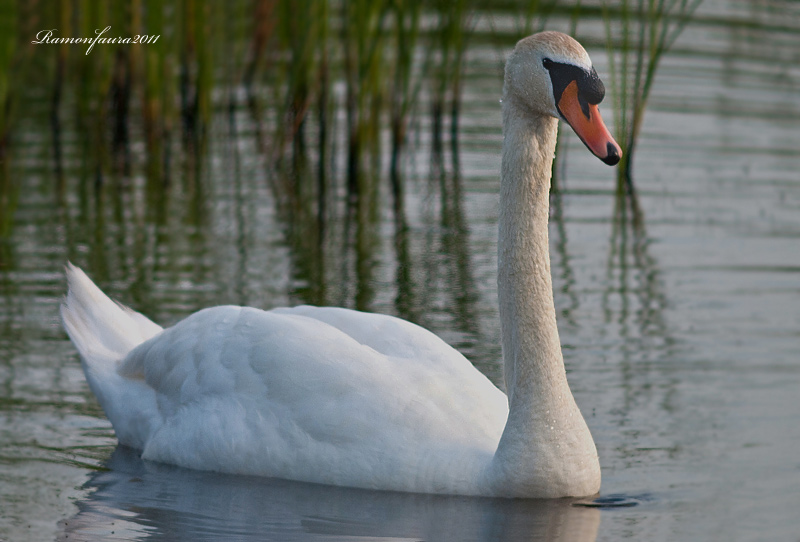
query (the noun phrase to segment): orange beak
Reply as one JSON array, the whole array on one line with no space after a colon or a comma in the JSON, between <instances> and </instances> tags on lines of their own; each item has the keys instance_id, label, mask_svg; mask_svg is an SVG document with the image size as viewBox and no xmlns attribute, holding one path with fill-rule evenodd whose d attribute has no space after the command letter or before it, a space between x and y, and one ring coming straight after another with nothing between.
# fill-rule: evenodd
<instances>
[{"instance_id":1,"label":"orange beak","mask_svg":"<svg viewBox=\"0 0 800 542\"><path fill-rule=\"evenodd\" d=\"M597 105L580 100L578 90L578 85L576 81L572 81L565 88L557 105L559 111L590 151L608 165L614 165L618 163L622 155L621 149L609 132L602 119Z\"/></svg>"}]
</instances>

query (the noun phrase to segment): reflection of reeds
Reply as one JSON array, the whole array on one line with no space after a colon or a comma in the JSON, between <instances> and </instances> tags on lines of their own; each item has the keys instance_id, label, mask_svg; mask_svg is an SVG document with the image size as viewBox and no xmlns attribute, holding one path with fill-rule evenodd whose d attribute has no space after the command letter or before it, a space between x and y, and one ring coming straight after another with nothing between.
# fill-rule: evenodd
<instances>
[{"instance_id":1,"label":"reflection of reeds","mask_svg":"<svg viewBox=\"0 0 800 542\"><path fill-rule=\"evenodd\" d=\"M456 168L462 83L467 45L478 11L489 6L477 0L354 0L334 5L329 1L239 0L223 6L190 0L169 7L139 0L118 3L40 0L41 7L52 8L35 28L58 27L58 36L92 37L100 27L112 26L109 36L158 35L158 41L143 46L99 44L86 56L78 45L37 46L37 55L53 51L56 57L53 90L53 133L60 132L63 85L74 85L78 119L92 170L103 170L107 151L128 153L128 138L139 121L147 137L149 179L170 170L170 140L180 117L188 144L203 142L210 117L217 65L233 66L224 79L231 108L235 107L236 93L230 88L242 82L268 103L258 111L272 115L271 128L276 140L267 143L279 158L284 144L290 142L296 168L305 152L307 125L314 118L318 135L317 156L318 208L324 212L328 188L327 174L333 165L332 145L343 144L348 188L353 198L375 189L359 180L359 172L367 167L378 170L382 123L386 120L391 143L390 178L396 203L402 205L401 152L421 88L430 89L433 151L441 152L448 122ZM594 18L604 14L613 76L610 83L618 100L617 127L625 153L621 169L630 179L631 161L658 63L685 25L700 0L604 0L601 10L578 0L530 0L494 9L511 13L518 34L502 37L510 41L542 27L554 14L571 19L574 32L577 12ZM0 39L9 46L0 50L0 98L6 98L10 79L7 64L23 32L8 30ZM9 0L0 2L0 25L13 25L19 10L30 20L34 10ZM0 146L8 135L7 106L0 108ZM337 107L343 114L343 137L334 133ZM233 17L247 22L216 24L218 19ZM271 73L259 82L259 70L268 65ZM60 137L54 137L56 156L60 156ZM225 63L215 63L216 55L225 55Z\"/></svg>"},{"instance_id":2,"label":"reflection of reeds","mask_svg":"<svg viewBox=\"0 0 800 542\"><path fill-rule=\"evenodd\" d=\"M2 240L10 234L11 230L12 220L17 204L19 193L19 186L14 182L9 174L8 162L3 158L0 162L0 245L3 245Z\"/></svg>"},{"instance_id":3,"label":"reflection of reeds","mask_svg":"<svg viewBox=\"0 0 800 542\"><path fill-rule=\"evenodd\" d=\"M441 208L440 214L442 231L440 252L444 257L448 278L453 281L450 291L453 297L447 301L457 319L457 327L468 335L474 337L479 335L480 331L476 305L479 295L471 263L469 246L470 236L468 223L464 211L464 195L461 176L457 169L448 175L444 164L438 166Z\"/></svg>"},{"instance_id":4,"label":"reflection of reeds","mask_svg":"<svg viewBox=\"0 0 800 542\"><path fill-rule=\"evenodd\" d=\"M432 95L431 99L433 152L436 154L442 152L444 120L449 97L450 136L454 169L457 169L458 149L458 121L461 109L461 89L467 43L473 24L470 0L439 0L436 4L439 23L432 37L432 50L438 59L431 73Z\"/></svg>"},{"instance_id":5,"label":"reflection of reeds","mask_svg":"<svg viewBox=\"0 0 800 542\"><path fill-rule=\"evenodd\" d=\"M665 52L669 50L685 27L701 0L622 0L613 9L608 0L603 1L603 16L606 32L606 42L609 61L611 91L615 98L615 122L617 139L623 150L622 160L618 167L620 185L624 184L629 194L633 196L632 163L648 100L659 64Z\"/></svg>"},{"instance_id":6,"label":"reflection of reeds","mask_svg":"<svg viewBox=\"0 0 800 542\"><path fill-rule=\"evenodd\" d=\"M54 54L51 120L56 171L62 167L61 132L65 121L75 118L85 153L85 178L105 179L109 165L123 163L122 172L129 172L131 134L140 130L146 137L147 178L156 187L166 181L172 166L171 151L179 122L185 150L194 153L205 144L211 116L214 87L221 81L231 112L237 107L237 86L242 83L259 99L252 110L268 118L255 120L266 127L263 144L272 154L270 165L282 165L286 147L293 153L290 171L302 166L307 150L316 150L316 193L320 215L325 213L330 192L327 177L336 167L333 145L344 147L340 163L345 163L346 185L353 200L377 190L370 181L381 168L380 145L384 122L388 119L393 193L398 205L402 205L401 154L422 88L430 88L435 143L441 149L445 117L449 117L455 161L463 65L474 0L426 2L422 0L355 0L335 5L327 1L241 0L223 6L191 0L185 0L171 7L135 0L116 3L40 0L50 11L35 27L57 28L56 37L93 37L101 27L111 26L107 37L159 36L147 45L97 44L87 56L83 46L65 43L35 48L40 58ZM3 24L10 24L20 4L8 1L0 3ZM2 34L10 44L21 43L19 30ZM63 111L65 94L74 106L74 118ZM8 69L0 72L0 93L8 81ZM305 149L309 133L317 136L316 146ZM304 190L292 179L284 191ZM0 129L4 128L3 109L0 113ZM215 79L224 68L224 78ZM366 167L373 171L361 177Z\"/></svg>"},{"instance_id":7,"label":"reflection of reeds","mask_svg":"<svg viewBox=\"0 0 800 542\"><path fill-rule=\"evenodd\" d=\"M606 271L606 283L601 302L605 325L615 325L622 343L620 366L626 405L622 411L628 410L638 397L650 395L652 391L648 373L655 366L652 362L669 356L676 344L666 317L668 302L658 261L649 252L650 241L643 223L632 220L628 215L628 199L625 194L618 194L615 205Z\"/></svg>"},{"instance_id":8,"label":"reflection of reeds","mask_svg":"<svg viewBox=\"0 0 800 542\"><path fill-rule=\"evenodd\" d=\"M183 205L182 224L201 225L212 191L233 182L237 196L244 200L239 170L252 157L235 145L253 143L260 153L255 159L264 166L291 249L298 296L305 302L349 302L333 293L325 270L339 265L355 278L354 304L368 309L374 295L373 275L379 249L380 188L387 164L394 200L397 260L397 311L415 320L424 316L428 300L412 273L414 236L406 227L403 149L408 140L430 143L433 156L430 178L441 183L441 227L446 233L441 251L465 295L449 301L464 322L473 321L474 288L468 267L468 230L461 206L457 143L468 42L483 38L472 30L482 7L507 10L517 25L495 36L510 45L523 34L539 29L555 15L576 25L578 9L598 19L600 8L585 8L580 0L530 0L499 8L474 0L354 0L338 4L327 0L236 0L226 5L187 0L169 6L140 0L112 3L77 0L37 0L42 6L42 20L0 33L0 42L11 46L0 51L0 99L13 104L11 57L19 64L22 40L41 28L59 28L59 36L93 36L96 29L111 25L115 36L144 34L160 36L156 42L141 46L102 44L86 56L84 47L72 45L34 46L36 57L48 71L40 79L52 95L51 129L58 182L67 187L77 168L84 215L96 214L98 241L103 235L102 199L124 206L114 193L136 188L136 168L145 163L147 219L162 227L174 219L176 205ZM232 177L208 178L210 150L225 135L211 122L220 110L228 113L231 127L225 154L238 160ZM25 19L26 7L12 0L0 0L0 28L14 24L17 9ZM0 180L0 214L10 218L14 192L6 174ZM0 108L0 132L5 142L11 126L8 106ZM432 122L417 122L422 95ZM252 116L246 118L241 90L247 90ZM432 126L430 139L408 132ZM388 164L381 162L384 141L389 141ZM120 184L105 183L110 168ZM123 156L125 168L108 167ZM662 0L661 4L681 6L680 0ZM445 142L452 144L451 157L446 156ZM628 8L631 29L636 11ZM90 209L94 197L99 202L97 210ZM168 182L171 174L183 182ZM446 157L454 163L445 169Z\"/></svg>"}]
</instances>

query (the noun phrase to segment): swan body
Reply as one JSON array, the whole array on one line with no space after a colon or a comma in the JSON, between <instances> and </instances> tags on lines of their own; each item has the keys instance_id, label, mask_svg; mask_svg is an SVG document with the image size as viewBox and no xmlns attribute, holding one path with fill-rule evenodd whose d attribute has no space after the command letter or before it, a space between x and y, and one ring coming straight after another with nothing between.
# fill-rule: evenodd
<instances>
[{"instance_id":1,"label":"swan body","mask_svg":"<svg viewBox=\"0 0 800 542\"><path fill-rule=\"evenodd\" d=\"M343 309L306 306L268 310L223 305L199 311L166 330L140 314L107 298L78 267L67 265L68 294L61 311L65 329L79 351L87 380L123 444L140 449L144 458L198 469L257 475L344 486L413 492L515 497L591 496L600 489L600 470L595 444L567 384L553 306L547 233L549 183L558 115L570 123L593 152L611 164L618 149L596 113L596 75L583 48L564 34L544 32L521 41L508 61L504 89L503 121L505 134L502 171L498 285L507 397L458 352L428 330L398 318Z\"/></svg>"}]
</instances>

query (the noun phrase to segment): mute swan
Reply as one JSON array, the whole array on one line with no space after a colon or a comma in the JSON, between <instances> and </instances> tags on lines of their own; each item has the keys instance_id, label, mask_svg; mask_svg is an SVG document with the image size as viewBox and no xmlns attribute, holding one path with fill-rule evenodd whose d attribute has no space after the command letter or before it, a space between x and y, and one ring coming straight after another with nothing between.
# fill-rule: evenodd
<instances>
[{"instance_id":1,"label":"mute swan","mask_svg":"<svg viewBox=\"0 0 800 542\"><path fill-rule=\"evenodd\" d=\"M142 458L191 468L274 477L326 484L396 491L508 497L591 496L600 490L600 467L593 439L568 387L555 318L548 249L549 183L559 116L569 123L589 149L607 164L617 164L622 152L602 122L597 107L605 92L585 50L572 38L556 32L543 32L521 40L507 60L502 105L504 135L500 194L498 284L506 396L460 354L432 333L399 318L338 308L297 307L270 310L225 306L200 310L167 330L105 296L80 269L67 264L68 294L60 311L65 329L79 351L87 381L113 426L120 443L142 450Z\"/></svg>"}]
</instances>

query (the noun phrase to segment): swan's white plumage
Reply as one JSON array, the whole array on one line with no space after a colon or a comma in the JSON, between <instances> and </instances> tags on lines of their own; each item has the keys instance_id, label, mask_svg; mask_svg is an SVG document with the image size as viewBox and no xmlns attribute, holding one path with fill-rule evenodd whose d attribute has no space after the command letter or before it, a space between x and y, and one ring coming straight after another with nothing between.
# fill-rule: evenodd
<instances>
[{"instance_id":1,"label":"swan's white plumage","mask_svg":"<svg viewBox=\"0 0 800 542\"><path fill-rule=\"evenodd\" d=\"M82 354L88 374L102 374L109 378L92 386L123 443L143 449L143 457L193 468L279 477L320 483L395 490L474 494L486 492L484 472L497 446L508 412L506 396L460 354L431 332L398 318L337 308L300 307L267 311L243 307L223 306L202 310L125 352L131 344L103 328L110 321L117 330L134 330L142 316L109 300L74 266L66 269L71 292L62 311L68 332ZM91 291L90 304L77 301Z\"/></svg>"},{"instance_id":2,"label":"swan's white plumage","mask_svg":"<svg viewBox=\"0 0 800 542\"><path fill-rule=\"evenodd\" d=\"M301 307L271 310L226 306L201 310L167 330L105 296L80 269L67 265L69 292L62 308L64 326L79 351L88 382L113 425L120 442L143 450L144 458L200 469L278 477L311 482L377 489L472 495L527 497L589 496L600 489L600 467L594 442L567 384L553 305L547 230L550 173L556 134L554 91L543 58L589 69L591 65L585 52L571 37L547 31L522 40L508 60L503 101L504 144L500 194L498 287L505 375L511 401L461 355L428 330L397 318L336 308Z\"/></svg>"}]
</instances>

